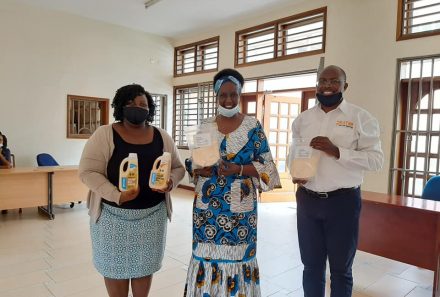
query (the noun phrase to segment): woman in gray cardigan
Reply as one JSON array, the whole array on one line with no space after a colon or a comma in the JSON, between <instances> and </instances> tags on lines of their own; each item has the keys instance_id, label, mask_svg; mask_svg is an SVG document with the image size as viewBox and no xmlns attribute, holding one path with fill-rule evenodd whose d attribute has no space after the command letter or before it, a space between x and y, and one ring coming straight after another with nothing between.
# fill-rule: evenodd
<instances>
[{"instance_id":1,"label":"woman in gray cardigan","mask_svg":"<svg viewBox=\"0 0 440 297\"><path fill-rule=\"evenodd\" d=\"M180 160L177 149L171 138L164 130L150 125L153 120L155 105L151 96L142 86L133 84L122 87L117 91L112 103L116 123L102 126L96 130L87 142L82 153L79 169L80 178L89 188L88 201L94 265L104 278L109 297L127 297L131 281L132 297L147 296L151 286L152 274L160 269L165 249L167 218L171 219L172 206L169 192L177 185L184 175L184 168ZM171 174L167 189L162 191L152 190L147 183L155 159L163 154L163 152L170 152L172 157ZM138 158L139 183L137 189L120 192L118 188L119 180L119 167L122 161L130 153L136 153Z\"/></svg>"}]
</instances>

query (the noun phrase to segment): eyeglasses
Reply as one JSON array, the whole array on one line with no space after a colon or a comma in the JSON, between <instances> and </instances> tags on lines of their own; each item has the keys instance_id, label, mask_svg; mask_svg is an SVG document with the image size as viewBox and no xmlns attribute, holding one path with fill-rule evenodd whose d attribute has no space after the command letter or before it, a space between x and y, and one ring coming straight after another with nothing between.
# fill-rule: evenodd
<instances>
[{"instance_id":1,"label":"eyeglasses","mask_svg":"<svg viewBox=\"0 0 440 297\"><path fill-rule=\"evenodd\" d=\"M318 87L319 86L327 85L328 84L332 86L336 86L340 85L343 81L342 80L334 79L329 80L325 79L319 79L317 83Z\"/></svg>"},{"instance_id":2,"label":"eyeglasses","mask_svg":"<svg viewBox=\"0 0 440 297\"><path fill-rule=\"evenodd\" d=\"M235 93L221 93L218 95L219 99L224 100L226 100L228 97L232 99L233 100L234 100L238 99L239 95L236 91Z\"/></svg>"}]
</instances>

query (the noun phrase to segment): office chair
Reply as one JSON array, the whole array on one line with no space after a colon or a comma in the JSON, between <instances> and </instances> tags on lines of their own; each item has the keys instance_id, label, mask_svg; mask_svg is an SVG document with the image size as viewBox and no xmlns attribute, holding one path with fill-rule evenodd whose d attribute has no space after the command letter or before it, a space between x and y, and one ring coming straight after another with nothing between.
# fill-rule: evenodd
<instances>
[{"instance_id":1,"label":"office chair","mask_svg":"<svg viewBox=\"0 0 440 297\"><path fill-rule=\"evenodd\" d=\"M36 156L38 166L59 166L58 162L49 154L45 153L40 153L42 154L38 154L37 157Z\"/></svg>"},{"instance_id":2,"label":"office chair","mask_svg":"<svg viewBox=\"0 0 440 297\"><path fill-rule=\"evenodd\" d=\"M59 166L59 164L50 154L46 153L41 153L36 156L38 166ZM70 208L73 208L74 206L74 202L70 202Z\"/></svg>"},{"instance_id":3,"label":"office chair","mask_svg":"<svg viewBox=\"0 0 440 297\"><path fill-rule=\"evenodd\" d=\"M434 176L429 179L426 184L423 190L422 194L422 198L431 200L440 201L440 176Z\"/></svg>"}]
</instances>

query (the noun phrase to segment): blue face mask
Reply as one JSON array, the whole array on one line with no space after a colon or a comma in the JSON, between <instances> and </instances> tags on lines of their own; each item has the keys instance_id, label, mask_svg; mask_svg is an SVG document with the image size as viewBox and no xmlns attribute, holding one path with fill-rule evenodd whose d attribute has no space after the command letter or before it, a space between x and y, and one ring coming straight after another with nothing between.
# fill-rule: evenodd
<instances>
[{"instance_id":1,"label":"blue face mask","mask_svg":"<svg viewBox=\"0 0 440 297\"><path fill-rule=\"evenodd\" d=\"M326 107L330 107L334 106L338 104L342 101L342 92L340 92L332 95L328 95L328 96L318 93L316 93L316 97L320 104L321 104Z\"/></svg>"},{"instance_id":2,"label":"blue face mask","mask_svg":"<svg viewBox=\"0 0 440 297\"><path fill-rule=\"evenodd\" d=\"M220 105L218 107L218 114L229 118L234 116L235 115L239 112L240 112L240 107L238 103L236 106L230 109L225 108Z\"/></svg>"}]
</instances>

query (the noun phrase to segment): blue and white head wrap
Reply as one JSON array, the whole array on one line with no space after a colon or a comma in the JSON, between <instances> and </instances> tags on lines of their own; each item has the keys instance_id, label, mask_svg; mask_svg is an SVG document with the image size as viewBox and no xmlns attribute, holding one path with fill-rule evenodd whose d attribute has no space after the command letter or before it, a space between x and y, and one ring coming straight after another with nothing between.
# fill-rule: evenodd
<instances>
[{"instance_id":1,"label":"blue and white head wrap","mask_svg":"<svg viewBox=\"0 0 440 297\"><path fill-rule=\"evenodd\" d=\"M237 88L237 92L240 96L242 88L242 87L241 83L234 77L232 76L223 76L217 80L214 86L214 90L217 95L220 89L223 84L224 83L229 81L235 84Z\"/></svg>"}]
</instances>

